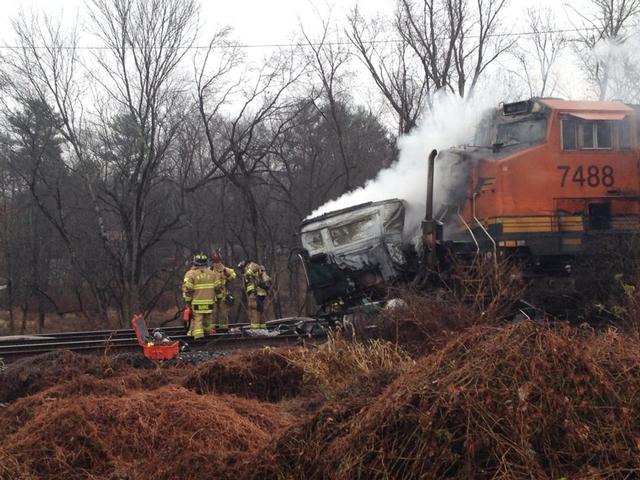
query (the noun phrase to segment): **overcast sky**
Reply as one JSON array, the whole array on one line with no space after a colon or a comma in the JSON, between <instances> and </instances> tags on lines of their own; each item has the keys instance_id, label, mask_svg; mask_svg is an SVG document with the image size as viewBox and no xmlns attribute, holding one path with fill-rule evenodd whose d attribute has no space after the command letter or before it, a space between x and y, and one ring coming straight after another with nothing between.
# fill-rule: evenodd
<instances>
[{"instance_id":1,"label":"overcast sky","mask_svg":"<svg viewBox=\"0 0 640 480\"><path fill-rule=\"evenodd\" d=\"M319 12L323 15L328 11L328 5L332 5L332 16L336 19L343 19L351 8L355 5L356 0L336 0L332 2L320 1L297 0L206 0L201 2L202 22L205 28L213 28L217 25L228 25L234 28L238 41L248 44L275 44L289 42L301 21L308 29L317 24ZM71 21L77 13L85 10L86 0L0 0L1 10L0 25L1 39L7 41L8 19L16 15L21 11L40 11L55 15L64 12L64 17ZM511 0L509 21L516 24L521 17L521 13L528 7L546 4L557 7L562 18L562 6L560 0ZM392 11L395 0L360 0L360 8L369 13L379 12L388 13ZM566 3L579 4L582 0L574 0Z\"/></svg>"},{"instance_id":2,"label":"overcast sky","mask_svg":"<svg viewBox=\"0 0 640 480\"><path fill-rule=\"evenodd\" d=\"M242 44L255 47L244 49L249 60L261 62L263 56L269 55L273 48L267 45L286 44L300 39L300 23L311 36L321 28L321 17L325 17L330 9L333 22L343 25L348 13L358 0L201 0L201 37L199 43L204 45L219 26L231 26L234 31L233 38ZM0 20L0 44L13 44L9 19L22 12L43 12L56 17L62 16L65 24L72 25L77 18L83 19L87 10L87 0L0 0L1 11ZM509 7L503 18L504 27L514 33L526 31L527 27L524 23L526 8L534 6L550 6L557 12L556 23L561 28L572 28L568 15L573 7L578 10L589 0L511 0ZM349 87L351 95L364 103L368 103L371 80L368 74L363 70L357 72ZM365 16L371 16L377 12L387 16L392 13L396 0L359 0L359 5ZM557 94L564 96L582 95L573 85L571 91L564 89ZM91 39L86 37L80 42L90 47ZM356 61L354 69L362 69ZM507 63L512 60L500 58ZM510 86L503 87L509 92Z\"/></svg>"},{"instance_id":3,"label":"overcast sky","mask_svg":"<svg viewBox=\"0 0 640 480\"><path fill-rule=\"evenodd\" d=\"M318 18L318 12L327 12L327 3L302 0L206 0L201 2L201 19L205 27L213 28L217 25L230 25L236 33L236 38L243 43L252 44L265 44L284 43L291 40L292 33L301 21L309 26ZM86 0L0 0L2 15L0 21L3 41L7 38L8 19L22 11L41 11L58 16L63 10L65 18L72 19L78 11L83 12L86 8ZM392 8L395 0L366 0L360 2L363 9L368 12L389 12ZM356 0L340 0L333 3L333 18L344 18Z\"/></svg>"}]
</instances>

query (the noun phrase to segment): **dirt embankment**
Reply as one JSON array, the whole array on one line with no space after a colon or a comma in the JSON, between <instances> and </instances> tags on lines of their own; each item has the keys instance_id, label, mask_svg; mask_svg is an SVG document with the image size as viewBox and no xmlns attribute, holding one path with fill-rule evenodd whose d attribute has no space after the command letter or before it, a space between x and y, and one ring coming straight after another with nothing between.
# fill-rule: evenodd
<instances>
[{"instance_id":1,"label":"dirt embankment","mask_svg":"<svg viewBox=\"0 0 640 480\"><path fill-rule=\"evenodd\" d=\"M15 364L3 374L5 399L12 402L0 410L0 478L82 479L86 478L113 479L190 479L220 476L235 464L256 455L283 429L293 424L294 418L277 405L246 397L268 397L273 391L264 381L249 389L240 389L244 396L202 394L197 388L189 388L190 378L199 378L203 384L210 366L141 370L104 364L100 359L65 352L32 358ZM281 355L266 351L261 353L244 354L217 360L216 368L231 372L240 365L258 366L257 373L245 368L246 379L264 373L261 368L274 371L281 367ZM244 362L261 357L261 362ZM272 358L272 370L265 366Z\"/></svg>"},{"instance_id":2,"label":"dirt embankment","mask_svg":"<svg viewBox=\"0 0 640 480\"><path fill-rule=\"evenodd\" d=\"M470 326L429 342L428 354L410 357L395 344L386 342L352 343L336 337L319 349L270 349L233 355L201 365L143 370L88 362L64 378L57 369L64 354L53 367L55 382L45 373L28 387L17 381L10 405L0 409L0 478L95 479L191 478L250 479L393 479L422 478L483 479L634 478L640 475L640 342L621 333L524 322L500 326Z\"/></svg>"},{"instance_id":3,"label":"dirt embankment","mask_svg":"<svg viewBox=\"0 0 640 480\"><path fill-rule=\"evenodd\" d=\"M232 394L247 398L253 398L261 400L274 402L295 397L300 393L303 383L303 370L289 361L287 357L288 350L264 349L249 352L244 354L230 356L221 361L207 362L188 375L183 382L184 386L199 393Z\"/></svg>"}]
</instances>

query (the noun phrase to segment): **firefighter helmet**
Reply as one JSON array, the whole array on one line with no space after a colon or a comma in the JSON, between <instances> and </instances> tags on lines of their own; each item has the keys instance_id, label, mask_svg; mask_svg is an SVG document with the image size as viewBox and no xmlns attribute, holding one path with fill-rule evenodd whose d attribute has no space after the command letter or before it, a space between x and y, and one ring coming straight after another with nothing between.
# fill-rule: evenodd
<instances>
[{"instance_id":1,"label":"firefighter helmet","mask_svg":"<svg viewBox=\"0 0 640 480\"><path fill-rule=\"evenodd\" d=\"M215 249L212 254L211 259L213 263L218 263L222 261L221 253L219 249Z\"/></svg>"},{"instance_id":2,"label":"firefighter helmet","mask_svg":"<svg viewBox=\"0 0 640 480\"><path fill-rule=\"evenodd\" d=\"M209 258L206 254L202 253L197 253L199 254L194 255L192 259L192 264L195 266L205 266L208 264Z\"/></svg>"},{"instance_id":3,"label":"firefighter helmet","mask_svg":"<svg viewBox=\"0 0 640 480\"><path fill-rule=\"evenodd\" d=\"M249 260L242 260L237 266L237 267L240 271L244 272L244 271L246 267L250 262Z\"/></svg>"}]
</instances>

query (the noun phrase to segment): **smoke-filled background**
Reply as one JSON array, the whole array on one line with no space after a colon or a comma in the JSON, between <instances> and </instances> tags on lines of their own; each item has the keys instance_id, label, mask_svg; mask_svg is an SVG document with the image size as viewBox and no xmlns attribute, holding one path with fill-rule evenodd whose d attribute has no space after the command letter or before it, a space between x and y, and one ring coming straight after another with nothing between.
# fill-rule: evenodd
<instances>
[{"instance_id":1,"label":"smoke-filled background","mask_svg":"<svg viewBox=\"0 0 640 480\"><path fill-rule=\"evenodd\" d=\"M432 105L425 112L417 127L408 134L398 138L399 158L393 165L379 172L377 176L363 186L326 203L314 211L309 217L314 217L318 215L368 202L396 198L405 200L407 204L405 223L405 233L410 234L418 227L425 214L428 166L428 155L434 149L440 151L452 147L471 144L476 127L483 113L490 108L497 108L498 100L491 95L478 95L465 98L441 92L434 97ZM451 177L445 161L439 156L436 160L436 168L434 180L434 211L447 202L447 196L453 185L462 180Z\"/></svg>"}]
</instances>

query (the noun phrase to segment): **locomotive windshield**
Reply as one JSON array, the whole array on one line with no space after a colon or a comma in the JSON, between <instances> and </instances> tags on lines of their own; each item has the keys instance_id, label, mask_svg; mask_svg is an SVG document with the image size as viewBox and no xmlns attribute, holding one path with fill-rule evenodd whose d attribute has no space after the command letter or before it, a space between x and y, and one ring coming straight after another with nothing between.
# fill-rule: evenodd
<instances>
[{"instance_id":1,"label":"locomotive windshield","mask_svg":"<svg viewBox=\"0 0 640 480\"><path fill-rule=\"evenodd\" d=\"M474 145L480 147L493 147L495 152L503 148L511 147L519 145L528 145L545 142L547 130L547 112L539 109L533 111L529 110L505 113L505 109L492 109L484 113L476 129L474 137Z\"/></svg>"},{"instance_id":2,"label":"locomotive windshield","mask_svg":"<svg viewBox=\"0 0 640 480\"><path fill-rule=\"evenodd\" d=\"M544 141L546 134L546 127L547 125L546 118L528 118L520 121L508 123L499 123L497 126L496 143L505 146L528 143L536 143Z\"/></svg>"}]
</instances>

